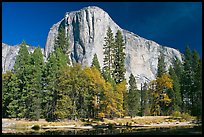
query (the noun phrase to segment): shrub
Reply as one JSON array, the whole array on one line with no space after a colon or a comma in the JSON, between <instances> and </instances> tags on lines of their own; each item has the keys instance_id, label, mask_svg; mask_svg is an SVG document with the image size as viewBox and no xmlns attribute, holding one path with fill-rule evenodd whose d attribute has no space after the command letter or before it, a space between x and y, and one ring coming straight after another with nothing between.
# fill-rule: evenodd
<instances>
[{"instance_id":1,"label":"shrub","mask_svg":"<svg viewBox=\"0 0 204 137\"><path fill-rule=\"evenodd\" d=\"M102 112L101 112L99 114L98 112L98 117L101 121L105 121L103 119L105 116L106 115Z\"/></svg>"},{"instance_id":2,"label":"shrub","mask_svg":"<svg viewBox=\"0 0 204 137\"><path fill-rule=\"evenodd\" d=\"M108 126L109 129L113 129L114 128L114 124L113 123L109 123Z\"/></svg>"},{"instance_id":3,"label":"shrub","mask_svg":"<svg viewBox=\"0 0 204 137\"><path fill-rule=\"evenodd\" d=\"M192 119L192 116L187 113L180 113L179 111L175 111L172 115L172 117L178 119L176 118L181 118L178 120L187 121Z\"/></svg>"},{"instance_id":4,"label":"shrub","mask_svg":"<svg viewBox=\"0 0 204 137\"><path fill-rule=\"evenodd\" d=\"M178 111L176 111L172 113L172 117L179 118L177 117L181 117L181 113Z\"/></svg>"},{"instance_id":5,"label":"shrub","mask_svg":"<svg viewBox=\"0 0 204 137\"><path fill-rule=\"evenodd\" d=\"M186 122L186 120L185 119L181 119L178 121L182 122Z\"/></svg>"},{"instance_id":6,"label":"shrub","mask_svg":"<svg viewBox=\"0 0 204 137\"><path fill-rule=\"evenodd\" d=\"M38 125L34 125L32 128L32 129L37 130L41 129L40 128L40 126Z\"/></svg>"},{"instance_id":7,"label":"shrub","mask_svg":"<svg viewBox=\"0 0 204 137\"><path fill-rule=\"evenodd\" d=\"M187 121L192 119L192 116L187 113L182 113L181 115L182 119L188 120Z\"/></svg>"}]
</instances>

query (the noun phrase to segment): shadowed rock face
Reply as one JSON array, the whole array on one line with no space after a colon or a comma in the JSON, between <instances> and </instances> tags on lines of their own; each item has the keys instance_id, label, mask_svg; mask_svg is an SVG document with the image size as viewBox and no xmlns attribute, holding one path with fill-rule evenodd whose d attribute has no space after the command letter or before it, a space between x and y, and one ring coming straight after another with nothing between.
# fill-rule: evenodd
<instances>
[{"instance_id":1,"label":"shadowed rock face","mask_svg":"<svg viewBox=\"0 0 204 137\"><path fill-rule=\"evenodd\" d=\"M101 68L103 67L103 57L104 59L103 50L104 38L106 34L108 27L110 27L115 35L118 29L121 31L123 36L126 48L125 50L126 56L125 60L126 78L128 83L130 73L133 73L136 77L138 85L138 88L140 88L140 84L150 80L156 79L155 78L157 70L157 66L158 58L160 50L162 50L165 56L165 60L167 67L171 64L171 60L176 57L182 61L181 54L178 50L171 48L162 46L154 42L155 41L148 40L128 31L121 28L115 23L107 13L98 7L90 6L91 7L86 7L78 11L67 12L62 20L57 23L53 25L48 34L47 41L44 50L44 55L46 60L49 55L54 49L54 42L58 34L59 27L62 25L65 26L65 30L69 38L69 45L70 43L69 51L70 51L68 56L70 57L71 63L77 62L82 64L82 66L90 66L94 55L96 53L98 57ZM4 70L10 69L9 65L9 59L7 64ZM10 59L12 63L15 59L14 57ZM2 61L5 57L2 54ZM5 48L4 50L6 51L9 50ZM2 49L3 51L3 44Z\"/></svg>"}]
</instances>

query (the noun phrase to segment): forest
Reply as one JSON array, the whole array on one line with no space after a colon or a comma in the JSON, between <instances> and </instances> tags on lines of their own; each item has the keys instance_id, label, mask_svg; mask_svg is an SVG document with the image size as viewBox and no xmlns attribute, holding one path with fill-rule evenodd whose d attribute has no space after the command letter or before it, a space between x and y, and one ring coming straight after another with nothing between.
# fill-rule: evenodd
<instances>
[{"instance_id":1,"label":"forest","mask_svg":"<svg viewBox=\"0 0 204 137\"><path fill-rule=\"evenodd\" d=\"M17 56L16 61L12 70L2 74L2 118L13 118L33 120L45 119L48 121L54 121L66 119L76 120L83 118L90 118L97 119L121 117L128 116L132 117L137 116L166 116L178 113L187 114L201 118L202 114L202 61L196 50L191 50L187 45L182 62L176 58L172 59L172 65L167 69L164 60L165 56L161 50L158 60L158 69L156 79L142 85L141 89L137 89L137 82L135 77L132 73L127 84L125 77L125 46L122 33L118 30L115 36L109 27L104 40L103 51L104 55L103 68L101 68L96 54L94 55L91 67L83 67L77 62L72 63L68 56L69 50L68 36L66 36L64 28L61 28L54 45L55 50L51 53L46 61L44 61L43 55L39 46L35 49L33 53L28 52L27 44L22 41L21 47Z\"/></svg>"}]
</instances>

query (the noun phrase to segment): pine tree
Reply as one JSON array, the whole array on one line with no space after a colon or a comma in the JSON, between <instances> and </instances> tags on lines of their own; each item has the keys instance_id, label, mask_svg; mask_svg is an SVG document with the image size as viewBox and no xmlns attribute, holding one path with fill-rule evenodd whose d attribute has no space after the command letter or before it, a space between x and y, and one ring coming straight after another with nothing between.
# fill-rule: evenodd
<instances>
[{"instance_id":1,"label":"pine tree","mask_svg":"<svg viewBox=\"0 0 204 137\"><path fill-rule=\"evenodd\" d=\"M45 116L46 120L51 121L55 120L56 116L55 118L54 112L56 108L57 96L56 85L57 87L56 75L58 74L56 74L58 70L57 61L56 57L54 52L50 54L47 63L46 61L45 75L45 80L46 82L44 88L43 100L44 114L44 118Z\"/></svg>"},{"instance_id":2,"label":"pine tree","mask_svg":"<svg viewBox=\"0 0 204 137\"><path fill-rule=\"evenodd\" d=\"M181 102L180 106L183 106L181 107L180 107L180 111L184 110L183 109L184 103L183 104L184 96L184 92L182 92L182 83L183 85L182 80L182 75L184 70L182 62L177 58L174 58L172 63L174 71L177 77L177 79L179 83L178 84L180 91Z\"/></svg>"},{"instance_id":3,"label":"pine tree","mask_svg":"<svg viewBox=\"0 0 204 137\"><path fill-rule=\"evenodd\" d=\"M174 67L173 69L170 65L169 72L170 77L173 81L173 88L169 90L169 97L170 97L172 101L171 100L170 108L173 112L176 111L180 111L182 106L181 105L182 102L181 97L180 87L179 78L178 78L174 69Z\"/></svg>"},{"instance_id":4,"label":"pine tree","mask_svg":"<svg viewBox=\"0 0 204 137\"><path fill-rule=\"evenodd\" d=\"M114 88L116 84L115 81L112 76L109 70L105 70L105 68L103 68L102 71L103 78L108 82L109 82Z\"/></svg>"},{"instance_id":5,"label":"pine tree","mask_svg":"<svg viewBox=\"0 0 204 137\"><path fill-rule=\"evenodd\" d=\"M68 52L69 46L68 39L68 35L66 35L65 30L65 28L64 27L60 27L57 38L56 37L54 48L56 50L58 48L62 50L62 51L66 56L67 63L70 64L70 60L68 56L69 50Z\"/></svg>"},{"instance_id":6,"label":"pine tree","mask_svg":"<svg viewBox=\"0 0 204 137\"><path fill-rule=\"evenodd\" d=\"M14 118L18 118L18 117L21 112L20 108L19 110L20 103L18 103L22 100L21 97L19 85L20 87L20 85L18 77L13 73L7 78L9 78L8 81L9 79L8 83L5 81L7 83L4 83L4 76L2 80L3 80L3 91L2 89L3 93L3 97L2 101L9 99L9 104L4 105L5 109L7 109L6 111L8 115L8 117ZM2 104L8 103L6 102L2 102ZM5 92L6 92L5 94L4 93ZM4 85L5 84L5 87ZM6 97L5 95L6 94Z\"/></svg>"},{"instance_id":7,"label":"pine tree","mask_svg":"<svg viewBox=\"0 0 204 137\"><path fill-rule=\"evenodd\" d=\"M114 70L112 75L114 78L116 84L122 82L124 79L125 81L125 51L124 53L125 45L123 39L123 37L121 31L118 30L115 37L115 44L113 52L114 61L113 70Z\"/></svg>"},{"instance_id":8,"label":"pine tree","mask_svg":"<svg viewBox=\"0 0 204 137\"><path fill-rule=\"evenodd\" d=\"M192 55L192 75L193 75L192 77L193 81L192 86L192 90L190 95L191 97L192 107L191 111L192 115L196 116L201 115L201 110L202 110L201 106L202 88L202 76L201 61L199 55L196 50L193 50Z\"/></svg>"},{"instance_id":9,"label":"pine tree","mask_svg":"<svg viewBox=\"0 0 204 137\"><path fill-rule=\"evenodd\" d=\"M196 99L197 101L195 105L196 106L195 115L199 117L197 118L202 118L202 61L200 58L199 62L195 76L195 85L197 85L196 90Z\"/></svg>"},{"instance_id":10,"label":"pine tree","mask_svg":"<svg viewBox=\"0 0 204 137\"><path fill-rule=\"evenodd\" d=\"M142 88L141 95L141 116L145 116L150 115L150 109L152 101L151 98L152 100L150 90L149 91L148 86L146 82L145 82Z\"/></svg>"},{"instance_id":11,"label":"pine tree","mask_svg":"<svg viewBox=\"0 0 204 137\"><path fill-rule=\"evenodd\" d=\"M18 82L15 74L10 71L6 71L6 73L4 74L2 74L2 117L16 117L15 111L11 110L13 109L17 109L18 106L15 106L18 104L14 104L11 106L12 103L17 101L17 98L13 98L17 96L15 95L18 94L19 90L18 85L20 85L16 82Z\"/></svg>"},{"instance_id":12,"label":"pine tree","mask_svg":"<svg viewBox=\"0 0 204 137\"><path fill-rule=\"evenodd\" d=\"M106 72L108 76L111 76L113 72L113 67L114 59L113 57L114 39L112 31L110 27L108 27L108 28L105 39L105 43L103 48L104 50L104 66L103 70L105 74Z\"/></svg>"},{"instance_id":13,"label":"pine tree","mask_svg":"<svg viewBox=\"0 0 204 137\"><path fill-rule=\"evenodd\" d=\"M12 74L10 71L8 71L4 74L2 74L2 117L6 117L8 116L7 112L8 108L7 108L9 104L12 100L10 99L11 97L9 89L9 84Z\"/></svg>"},{"instance_id":14,"label":"pine tree","mask_svg":"<svg viewBox=\"0 0 204 137\"><path fill-rule=\"evenodd\" d=\"M157 73L157 77L161 77L162 74L166 73L166 71L164 59L164 53L163 55L162 51L160 51L160 57L159 55L158 60Z\"/></svg>"},{"instance_id":15,"label":"pine tree","mask_svg":"<svg viewBox=\"0 0 204 137\"><path fill-rule=\"evenodd\" d=\"M188 112L186 111L191 110L191 101L193 101L189 99L191 99L190 96L192 89L193 78L192 71L192 55L191 51L189 47L186 47L184 55L184 62L183 64L184 70L182 74L181 87L181 91L182 91L181 93L183 98L182 102L183 100L183 106L182 108L184 112Z\"/></svg>"},{"instance_id":16,"label":"pine tree","mask_svg":"<svg viewBox=\"0 0 204 137\"><path fill-rule=\"evenodd\" d=\"M129 90L128 90L129 92L127 93L128 99L128 111L130 116L133 117L137 115L138 115L138 114L140 110L140 94L138 88L137 90L136 80L133 74L131 72L129 79Z\"/></svg>"},{"instance_id":17,"label":"pine tree","mask_svg":"<svg viewBox=\"0 0 204 137\"><path fill-rule=\"evenodd\" d=\"M72 101L70 97L66 95L58 95L59 97L58 101L57 99L56 109L54 113L55 114L57 118L62 120L66 118L70 118L69 117L71 113L72 106L71 105L71 101Z\"/></svg>"},{"instance_id":18,"label":"pine tree","mask_svg":"<svg viewBox=\"0 0 204 137\"><path fill-rule=\"evenodd\" d=\"M28 50L27 45L24 40L21 45L20 43L20 49L16 58L16 59L13 70L12 70L13 72L18 74L19 75L23 74L24 70L26 65L30 63L30 56Z\"/></svg>"},{"instance_id":19,"label":"pine tree","mask_svg":"<svg viewBox=\"0 0 204 137\"><path fill-rule=\"evenodd\" d=\"M42 109L41 106L42 102L43 84L43 74L44 64L43 55L41 50L39 46L38 46L31 55L31 70L30 74L31 78L30 83L32 86L30 88L30 98L31 104L29 108L28 107L29 113L29 115L30 119L34 120L38 120L40 118Z\"/></svg>"},{"instance_id":20,"label":"pine tree","mask_svg":"<svg viewBox=\"0 0 204 137\"><path fill-rule=\"evenodd\" d=\"M70 96L71 89L70 88L71 85L69 83L70 79L71 78L67 76L70 75L70 71L71 71L69 66L62 66L59 70L59 72L58 77L56 81L57 81L58 85L56 88L57 92L56 103L56 111L55 109L54 113L57 119L71 118L70 117L70 116L72 113L72 108L73 110L72 103L72 98Z\"/></svg>"},{"instance_id":21,"label":"pine tree","mask_svg":"<svg viewBox=\"0 0 204 137\"><path fill-rule=\"evenodd\" d=\"M61 68L67 65L67 59L65 55L60 48L56 48L56 49L52 54L51 52L49 59L48 57L48 61L46 65L46 82L45 91L47 95L44 96L47 97L43 100L45 100L44 105L46 104L46 112L44 112L46 115L47 120L51 120L52 121L57 119L56 112L56 107L58 98L59 88L58 82L57 80L60 76L59 72Z\"/></svg>"},{"instance_id":22,"label":"pine tree","mask_svg":"<svg viewBox=\"0 0 204 137\"><path fill-rule=\"evenodd\" d=\"M90 66L94 67L92 66L96 67L97 70L102 71L100 69L100 65L96 54L95 53L92 61L92 65Z\"/></svg>"},{"instance_id":23,"label":"pine tree","mask_svg":"<svg viewBox=\"0 0 204 137\"><path fill-rule=\"evenodd\" d=\"M18 80L19 80L19 88L18 101L15 101L15 103L18 103L15 106L17 105L18 107L16 111L18 112L17 117L19 118L23 118L23 117L27 118L28 114L28 110L30 103L29 97L30 93L29 91L30 86L31 86L29 82L31 79L30 75L31 68L30 64L31 60L30 55L28 51L27 44L24 42L22 42L21 46L20 44L20 49L18 54L16 58L16 62L15 62L13 71L16 75Z\"/></svg>"},{"instance_id":24,"label":"pine tree","mask_svg":"<svg viewBox=\"0 0 204 137\"><path fill-rule=\"evenodd\" d=\"M181 79L183 71L183 65L181 61L176 57L177 58L173 59L173 63L172 61L173 68L177 76L180 83L181 83Z\"/></svg>"}]
</instances>

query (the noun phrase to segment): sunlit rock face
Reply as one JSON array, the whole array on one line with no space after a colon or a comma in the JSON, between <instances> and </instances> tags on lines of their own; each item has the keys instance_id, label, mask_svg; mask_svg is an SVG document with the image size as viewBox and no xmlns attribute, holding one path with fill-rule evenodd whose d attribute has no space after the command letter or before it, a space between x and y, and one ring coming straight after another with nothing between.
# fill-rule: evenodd
<instances>
[{"instance_id":1,"label":"sunlit rock face","mask_svg":"<svg viewBox=\"0 0 204 137\"><path fill-rule=\"evenodd\" d=\"M151 80L155 79L156 74L157 70L158 57L161 49L165 56L165 61L167 65L167 69L170 64L171 64L171 60L176 57L181 60L181 54L178 50L171 48L162 46L153 41L143 38L133 33L123 29L115 23L107 13L98 7L90 6L91 7L86 7L78 11L69 12L65 14L64 18L50 29L45 47L45 52L46 58L54 49L54 39L56 38L58 31L60 25L65 25L66 31L68 35L69 39L70 49L69 47L70 52L69 56L72 61L72 63L75 62L81 63L84 66L90 66L92 61L93 55L96 53L98 57L101 67L103 67L103 57L104 59L103 51L104 37L106 36L107 28L110 27L115 35L118 29L122 32L126 48L125 50L126 56L125 60L126 76L127 81L129 80L129 76L132 72L136 76L139 89L141 83L147 82Z\"/></svg>"},{"instance_id":2,"label":"sunlit rock face","mask_svg":"<svg viewBox=\"0 0 204 137\"><path fill-rule=\"evenodd\" d=\"M86 7L78 11L67 12L62 20L57 23L53 25L48 34L47 40L45 45L44 52L45 59L47 59L49 55L54 49L54 42L58 34L59 26L65 26L65 30L68 37L70 47L68 56L70 57L71 63L77 62L82 64L82 66L90 66L94 55L96 53L98 57L101 68L103 67L103 57L104 59L103 50L104 38L106 34L108 27L110 27L115 35L118 29L121 31L123 36L126 48L125 49L126 56L125 61L126 74L125 75L127 82L131 73L135 76L137 80L138 88L140 88L141 83L147 82L151 80L155 79L157 70L158 57L161 50L165 56L165 60L167 68L171 64L171 60L176 57L182 61L181 54L178 50L168 47L162 46L155 42L141 37L133 33L123 29L114 22L109 15L105 11L98 7L94 6L89 6L91 7ZM15 58L11 57L11 61L14 62ZM7 65L6 69L12 66ZM9 49L4 48L5 52ZM3 60L3 54L2 57Z\"/></svg>"}]
</instances>

